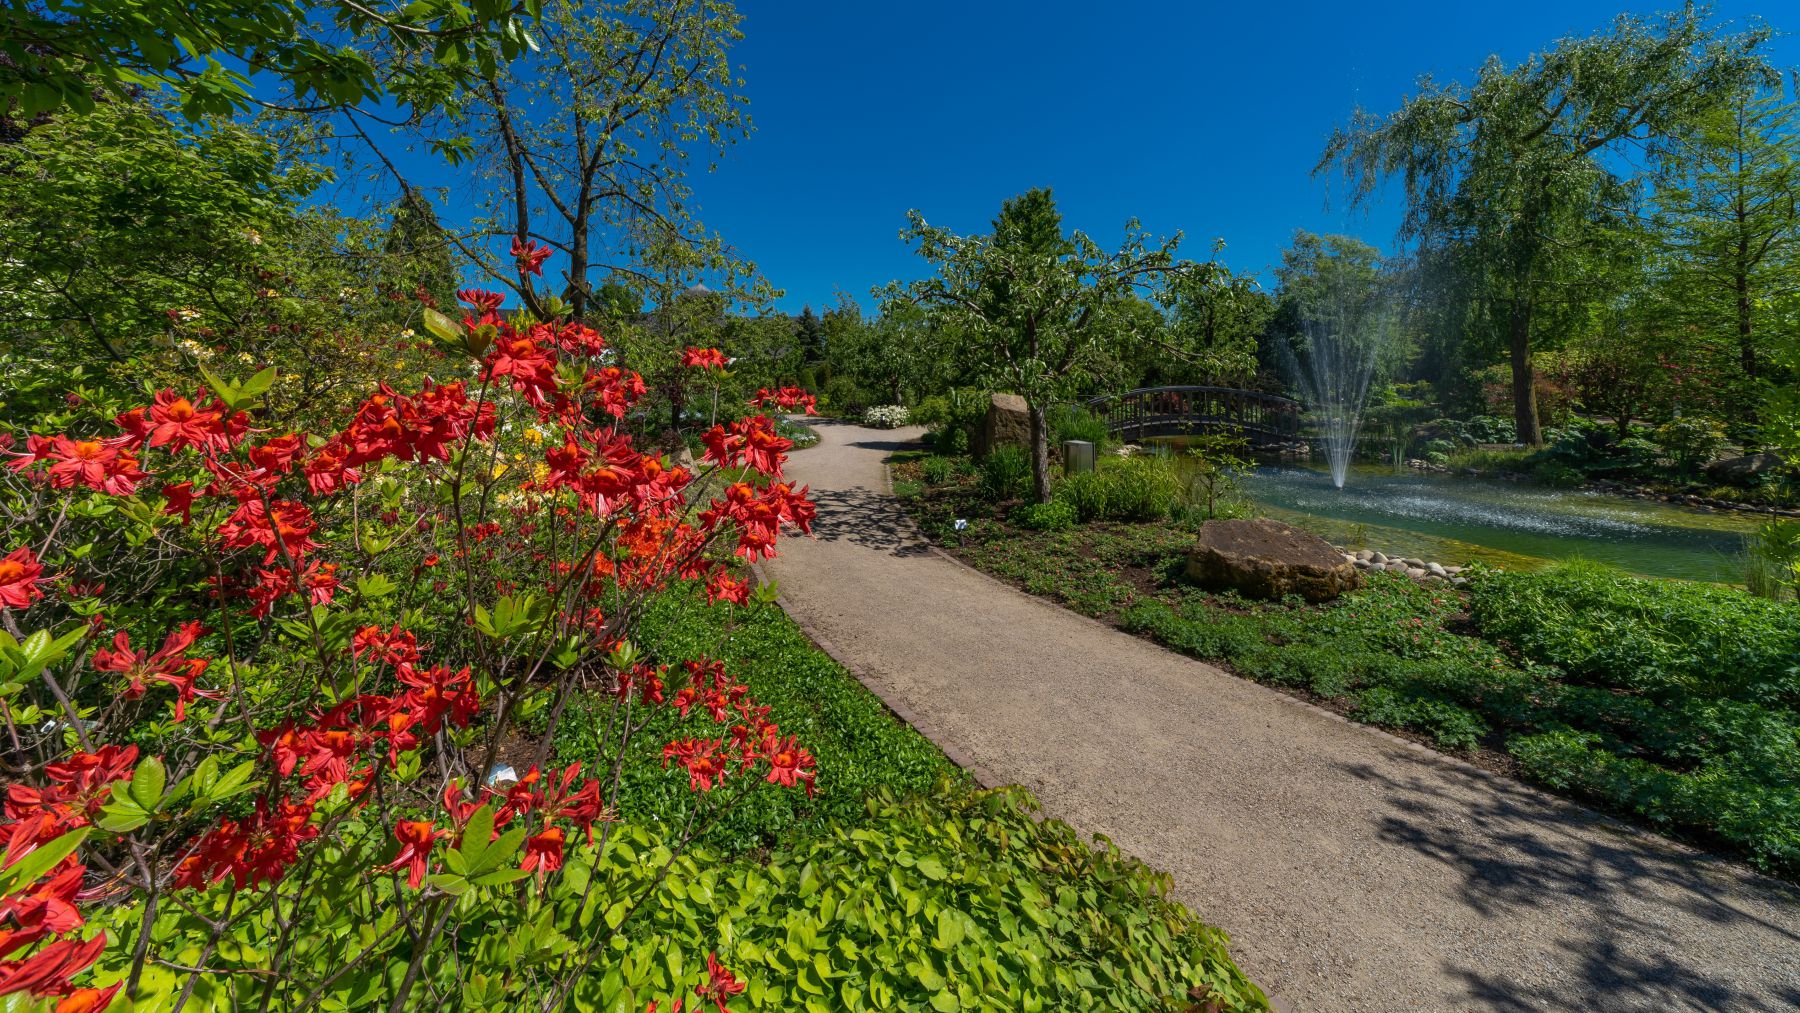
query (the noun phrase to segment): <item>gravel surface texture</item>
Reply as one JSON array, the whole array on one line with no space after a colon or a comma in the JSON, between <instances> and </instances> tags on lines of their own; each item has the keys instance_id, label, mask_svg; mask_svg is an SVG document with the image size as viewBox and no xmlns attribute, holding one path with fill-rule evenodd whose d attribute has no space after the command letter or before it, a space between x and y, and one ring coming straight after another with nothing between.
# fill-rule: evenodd
<instances>
[{"instance_id":1,"label":"gravel surface texture","mask_svg":"<svg viewBox=\"0 0 1800 1013\"><path fill-rule=\"evenodd\" d=\"M918 428L883 431L824 421L821 444L791 457L790 477L810 485L819 506L816 539L784 539L781 556L768 565L789 610L823 646L982 780L1026 785L1057 816L1172 874L1179 898L1231 935L1242 967L1292 1013L1355 1011L1675 1010L1792 1011L1800 1008L1800 890L1284 696L1006 587L931 549L889 495L885 457L918 439Z\"/></svg>"}]
</instances>

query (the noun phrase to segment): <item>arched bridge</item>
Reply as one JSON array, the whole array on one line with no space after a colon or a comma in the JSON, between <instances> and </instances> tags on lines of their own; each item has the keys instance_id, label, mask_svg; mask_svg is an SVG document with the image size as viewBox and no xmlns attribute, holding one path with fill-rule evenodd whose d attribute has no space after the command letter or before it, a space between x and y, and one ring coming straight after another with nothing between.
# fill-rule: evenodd
<instances>
[{"instance_id":1,"label":"arched bridge","mask_svg":"<svg viewBox=\"0 0 1800 1013\"><path fill-rule=\"evenodd\" d=\"M1203 386L1167 386L1138 389L1092 399L1085 403L1088 411L1105 420L1112 433L1125 439L1219 433L1242 436L1254 446L1285 444L1301 439L1302 403L1279 395L1231 388Z\"/></svg>"}]
</instances>

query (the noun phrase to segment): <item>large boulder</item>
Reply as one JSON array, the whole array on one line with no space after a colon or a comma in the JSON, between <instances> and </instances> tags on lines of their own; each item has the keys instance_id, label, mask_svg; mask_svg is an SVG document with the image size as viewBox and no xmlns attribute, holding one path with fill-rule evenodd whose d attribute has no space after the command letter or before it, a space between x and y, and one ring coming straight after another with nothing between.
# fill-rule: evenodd
<instances>
[{"instance_id":1,"label":"large boulder","mask_svg":"<svg viewBox=\"0 0 1800 1013\"><path fill-rule=\"evenodd\" d=\"M1026 400L1018 394L996 393L991 396L988 409L971 447L974 457L985 457L1001 446L1014 445L1029 448L1031 444L1030 413Z\"/></svg>"},{"instance_id":2,"label":"large boulder","mask_svg":"<svg viewBox=\"0 0 1800 1013\"><path fill-rule=\"evenodd\" d=\"M1753 479L1785 469L1787 465L1782 456L1764 452L1716 461L1707 466L1706 471L1715 481L1731 484L1747 484Z\"/></svg>"},{"instance_id":3,"label":"large boulder","mask_svg":"<svg viewBox=\"0 0 1800 1013\"><path fill-rule=\"evenodd\" d=\"M1327 601L1361 585L1356 567L1341 552L1315 535L1273 520L1262 518L1245 520L1212 520L1202 525L1196 545L1189 551L1186 572L1198 584L1216 590L1234 590L1250 598L1277 599L1295 593L1313 602Z\"/></svg>"}]
</instances>

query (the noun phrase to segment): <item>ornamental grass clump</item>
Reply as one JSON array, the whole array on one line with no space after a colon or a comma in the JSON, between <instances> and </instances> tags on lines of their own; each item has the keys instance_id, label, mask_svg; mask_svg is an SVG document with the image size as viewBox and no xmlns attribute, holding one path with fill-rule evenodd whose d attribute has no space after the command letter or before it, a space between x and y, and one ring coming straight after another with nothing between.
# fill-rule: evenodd
<instances>
[{"instance_id":1,"label":"ornamental grass clump","mask_svg":"<svg viewBox=\"0 0 1800 1013\"><path fill-rule=\"evenodd\" d=\"M12 545L0 557L0 693L12 782L0 831L6 866L0 870L0 994L90 1011L122 999L147 1009L417 1008L451 995L480 1008L643 1008L651 999L724 1002L746 987L702 941L643 992L622 984L621 946L643 908L671 879L694 838L759 791L813 793L820 774L804 741L775 723L729 666L703 654L651 663L634 639L648 601L677 587L738 606L760 595L744 564L770 557L783 529L808 530L815 508L781 473L789 443L762 414L711 427L696 471L637 447L618 423L646 391L638 375L607 363L602 336L575 320L500 316L498 294L465 290L461 324L428 311L442 363L431 375L370 391L339 428L313 433L273 429L263 403L276 371L158 391L145 404L80 405L57 431L31 432L13 444L0 499ZM669 779L701 800L645 848L618 830L621 763L653 718L665 710L705 717L705 726L660 744ZM588 755L549 764L571 699L604 699ZM683 361L704 380L729 362L717 349L687 349ZM760 391L759 407L810 410L804 390ZM544 250L515 248L520 277L540 271ZM624 859L634 876L601 874Z\"/></svg>"}]
</instances>

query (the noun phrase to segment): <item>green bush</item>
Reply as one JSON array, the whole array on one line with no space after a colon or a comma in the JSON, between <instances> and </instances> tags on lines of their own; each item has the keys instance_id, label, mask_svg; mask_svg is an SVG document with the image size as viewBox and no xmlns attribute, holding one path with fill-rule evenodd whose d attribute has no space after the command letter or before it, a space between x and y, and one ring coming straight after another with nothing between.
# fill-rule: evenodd
<instances>
[{"instance_id":1,"label":"green bush","mask_svg":"<svg viewBox=\"0 0 1800 1013\"><path fill-rule=\"evenodd\" d=\"M1773 788L1743 773L1715 767L1688 773L1673 771L1638 757L1616 755L1595 733L1561 729L1543 734L1517 737L1509 743L1509 751L1518 758L1526 776L1557 789L1572 792L1634 813L1656 825L1698 829L1745 850L1759 867L1795 874L1800 871L1800 790Z\"/></svg>"},{"instance_id":2,"label":"green bush","mask_svg":"<svg viewBox=\"0 0 1800 1013\"><path fill-rule=\"evenodd\" d=\"M1666 452L1677 469L1685 473L1693 473L1711 460L1726 444L1726 433L1717 421L1695 417L1685 417L1671 420L1655 429L1654 440Z\"/></svg>"},{"instance_id":3,"label":"green bush","mask_svg":"<svg viewBox=\"0 0 1800 1013\"><path fill-rule=\"evenodd\" d=\"M979 465L979 488L988 499L998 501L1020 498L1028 494L1032 480L1032 469L1029 456L1025 449L1017 446L1000 446L982 459Z\"/></svg>"},{"instance_id":4,"label":"green bush","mask_svg":"<svg viewBox=\"0 0 1800 1013\"><path fill-rule=\"evenodd\" d=\"M844 417L856 417L877 401L877 397L847 375L832 376L819 391L820 402L832 413Z\"/></svg>"},{"instance_id":5,"label":"green bush","mask_svg":"<svg viewBox=\"0 0 1800 1013\"><path fill-rule=\"evenodd\" d=\"M971 438L983 421L989 402L989 394L973 389L954 389L945 393L925 398L911 411L911 422L928 426L927 439L938 453L948 455L969 453Z\"/></svg>"},{"instance_id":6,"label":"green bush","mask_svg":"<svg viewBox=\"0 0 1800 1013\"><path fill-rule=\"evenodd\" d=\"M1577 488L1587 480L1584 472L1577 468L1558 461L1547 460L1538 462L1532 469L1532 478L1540 484L1556 488Z\"/></svg>"},{"instance_id":7,"label":"green bush","mask_svg":"<svg viewBox=\"0 0 1800 1013\"><path fill-rule=\"evenodd\" d=\"M813 834L835 825L854 825L862 816L865 795L883 787L904 793L923 791L941 778L962 776L936 746L890 714L880 700L820 649L776 606L765 604L733 609L686 593L671 592L652 599L642 622L642 644L661 660L709 657L723 661L761 703L771 708L769 719L806 742L821 766L817 795L810 800L800 793L755 793L721 819L702 840L732 852L767 846L790 834ZM664 769L656 748L680 734L715 735L717 726L697 713L683 721L672 709L659 708L648 713L653 727L633 739L645 748L628 758L622 773L624 810L639 818L679 827L704 800L689 788L684 772ZM597 703L560 723L556 746L560 761L592 764L602 752L604 706Z\"/></svg>"},{"instance_id":8,"label":"green bush","mask_svg":"<svg viewBox=\"0 0 1800 1013\"><path fill-rule=\"evenodd\" d=\"M1169 879L1104 844L1096 851L1061 821L1033 819L1037 804L1020 788L904 801L877 796L854 823L756 859L721 865L705 852L680 857L620 948L619 970L587 985L584 1008L640 1010L648 1000L690 992L705 970L696 957L712 950L748 984L733 1010L1065 1010L1174 1011L1187 1008L1189 989L1209 990L1221 1013L1267 1011L1267 1000L1230 960L1227 937L1167 897ZM604 855L601 876L647 882L667 853L653 832L630 826ZM578 887L554 899L567 917L600 918L602 911L581 912Z\"/></svg>"},{"instance_id":9,"label":"green bush","mask_svg":"<svg viewBox=\"0 0 1800 1013\"><path fill-rule=\"evenodd\" d=\"M1048 413L1053 445L1059 447L1063 442L1071 440L1087 441L1099 447L1107 441L1109 433L1105 420L1094 415L1082 407L1071 405L1060 405L1051 409Z\"/></svg>"},{"instance_id":10,"label":"green bush","mask_svg":"<svg viewBox=\"0 0 1800 1013\"><path fill-rule=\"evenodd\" d=\"M1175 461L1167 457L1135 456L1129 458L1106 460L1094 471L1070 475L1057 487L1056 496L1073 507L1079 519L1085 523L1096 521L1147 522L1167 519L1186 502L1187 485Z\"/></svg>"},{"instance_id":11,"label":"green bush","mask_svg":"<svg viewBox=\"0 0 1800 1013\"><path fill-rule=\"evenodd\" d=\"M1011 516L1011 521L1021 527L1033 530L1053 531L1071 528L1077 521L1075 509L1067 503L1059 500L1046 503L1031 503L1023 504L1014 510Z\"/></svg>"},{"instance_id":12,"label":"green bush","mask_svg":"<svg viewBox=\"0 0 1800 1013\"><path fill-rule=\"evenodd\" d=\"M937 455L924 458L920 463L921 476L928 484L939 485L948 481L960 471L960 465L958 459Z\"/></svg>"}]
</instances>

